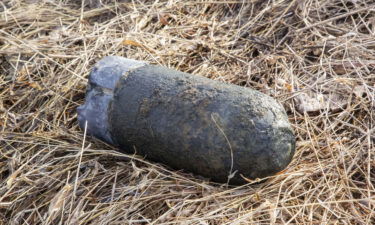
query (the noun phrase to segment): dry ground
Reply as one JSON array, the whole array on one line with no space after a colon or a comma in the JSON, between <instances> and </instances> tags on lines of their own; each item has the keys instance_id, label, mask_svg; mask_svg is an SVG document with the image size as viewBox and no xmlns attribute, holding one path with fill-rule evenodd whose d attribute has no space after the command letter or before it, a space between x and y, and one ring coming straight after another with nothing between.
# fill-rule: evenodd
<instances>
[{"instance_id":1,"label":"dry ground","mask_svg":"<svg viewBox=\"0 0 375 225\"><path fill-rule=\"evenodd\" d=\"M374 103L375 75L375 2L371 0L212 0L205 1L167 0L152 1L140 0L117 1L111 0L1 0L0 8L0 223L9 224L265 224L375 224L375 125ZM94 63L106 55L118 55L162 65L209 78L253 88L273 96L285 106L297 138L297 150L294 159L286 171L261 183L252 181L240 188L211 183L204 179L132 156L116 152L114 148L84 135L77 125L76 107L83 102L87 77Z\"/></svg>"}]
</instances>

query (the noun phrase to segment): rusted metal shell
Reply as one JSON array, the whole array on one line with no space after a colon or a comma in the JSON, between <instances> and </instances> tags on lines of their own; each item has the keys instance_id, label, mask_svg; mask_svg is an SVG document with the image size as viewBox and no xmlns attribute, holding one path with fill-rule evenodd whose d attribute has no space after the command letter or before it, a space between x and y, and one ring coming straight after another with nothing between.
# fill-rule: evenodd
<instances>
[{"instance_id":1,"label":"rusted metal shell","mask_svg":"<svg viewBox=\"0 0 375 225\"><path fill-rule=\"evenodd\" d=\"M82 128L87 120L87 133L92 135L116 146L128 153L136 153L156 162L160 162L176 169L181 169L210 178L214 181L241 184L246 182L241 176L253 179L272 175L284 169L290 162L295 150L295 138L284 109L276 100L260 92L251 89L224 83L162 67L120 57L109 56L97 63L90 75L85 104L78 108L78 120Z\"/></svg>"}]
</instances>

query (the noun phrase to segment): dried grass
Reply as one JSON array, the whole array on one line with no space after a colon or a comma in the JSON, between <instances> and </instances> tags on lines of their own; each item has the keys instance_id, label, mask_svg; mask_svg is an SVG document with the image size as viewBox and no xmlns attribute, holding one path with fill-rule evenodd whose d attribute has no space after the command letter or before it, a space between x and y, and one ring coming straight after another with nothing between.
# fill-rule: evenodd
<instances>
[{"instance_id":1,"label":"dried grass","mask_svg":"<svg viewBox=\"0 0 375 225\"><path fill-rule=\"evenodd\" d=\"M63 0L2 0L0 4L0 188L0 223L9 224L285 224L375 224L375 154L374 149L375 117L375 6L373 0L291 0L205 1L161 0L157 1ZM77 125L75 108L83 102L87 77L93 64L105 55L118 55L162 65L218 80L254 88L277 98L286 108L297 137L297 153L286 171L261 183L253 182L240 187L230 187L218 184L129 155L117 152L114 148L84 135Z\"/></svg>"}]
</instances>

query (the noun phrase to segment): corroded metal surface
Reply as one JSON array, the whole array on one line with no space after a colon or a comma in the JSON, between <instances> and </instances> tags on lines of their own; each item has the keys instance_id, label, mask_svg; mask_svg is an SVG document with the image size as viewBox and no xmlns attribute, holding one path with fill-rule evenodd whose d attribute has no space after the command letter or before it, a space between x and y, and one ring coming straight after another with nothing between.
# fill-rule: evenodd
<instances>
[{"instance_id":1,"label":"corroded metal surface","mask_svg":"<svg viewBox=\"0 0 375 225\"><path fill-rule=\"evenodd\" d=\"M173 168L182 169L210 178L214 181L226 182L230 179L230 183L239 184L246 182L240 175L250 178L259 178L272 175L284 169L290 162L294 153L295 145L295 138L283 107L272 98L252 89L222 83L202 77L176 71L163 67L151 65L142 62L116 57L107 57L97 64L91 75L85 104L79 108L79 119L81 127L88 121L88 133L117 146L129 153L136 153L154 161L163 163ZM117 69L113 69L113 65L117 65Z\"/></svg>"}]
</instances>

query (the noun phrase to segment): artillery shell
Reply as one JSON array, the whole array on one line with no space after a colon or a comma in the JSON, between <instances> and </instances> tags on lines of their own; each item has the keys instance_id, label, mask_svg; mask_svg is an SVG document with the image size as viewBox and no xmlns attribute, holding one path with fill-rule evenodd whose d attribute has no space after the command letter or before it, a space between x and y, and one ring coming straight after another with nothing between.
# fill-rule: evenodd
<instances>
[{"instance_id":1,"label":"artillery shell","mask_svg":"<svg viewBox=\"0 0 375 225\"><path fill-rule=\"evenodd\" d=\"M246 182L242 177L253 179L272 175L284 169L290 162L295 150L295 138L284 109L276 100L262 93L252 89L224 83L162 67L120 57L109 56L98 62L90 74L85 103L78 108L78 118L80 126L84 127L87 120L87 133L116 146L128 153L135 153L143 156L150 160L163 163L175 169L180 169L204 176L218 182L229 182L233 184L241 184Z\"/></svg>"}]
</instances>

